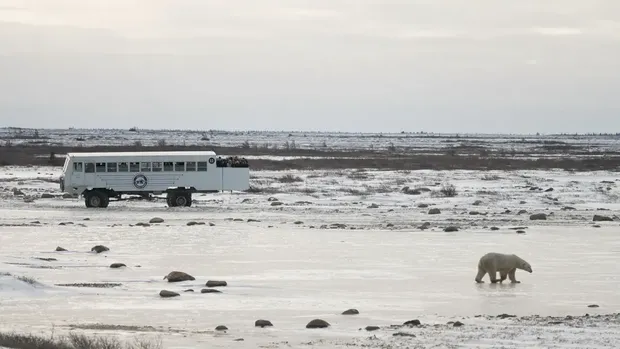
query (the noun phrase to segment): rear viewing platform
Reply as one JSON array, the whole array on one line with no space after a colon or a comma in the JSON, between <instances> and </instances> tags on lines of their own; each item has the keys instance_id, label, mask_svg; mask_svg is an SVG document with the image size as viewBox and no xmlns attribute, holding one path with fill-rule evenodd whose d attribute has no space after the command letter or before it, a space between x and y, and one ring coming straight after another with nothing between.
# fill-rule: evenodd
<instances>
[{"instance_id":1,"label":"rear viewing platform","mask_svg":"<svg viewBox=\"0 0 620 349\"><path fill-rule=\"evenodd\" d=\"M84 197L86 207L107 207L111 199L122 200L122 195L136 195L143 198L148 198L166 193L168 207L191 206L193 193L209 193L221 191L243 191L249 189L249 165L247 159L236 157L222 158L212 151L168 151L164 152L109 152L67 153L59 186L63 192Z\"/></svg>"}]
</instances>

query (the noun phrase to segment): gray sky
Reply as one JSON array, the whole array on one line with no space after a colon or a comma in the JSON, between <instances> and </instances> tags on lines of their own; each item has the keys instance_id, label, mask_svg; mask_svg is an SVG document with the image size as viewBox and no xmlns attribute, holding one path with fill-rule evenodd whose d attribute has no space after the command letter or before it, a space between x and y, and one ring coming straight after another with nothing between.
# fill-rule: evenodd
<instances>
[{"instance_id":1,"label":"gray sky","mask_svg":"<svg viewBox=\"0 0 620 349\"><path fill-rule=\"evenodd\" d=\"M620 0L607 0L231 0L0 0L0 126L47 127L239 129L365 131L500 132L620 132Z\"/></svg>"}]
</instances>

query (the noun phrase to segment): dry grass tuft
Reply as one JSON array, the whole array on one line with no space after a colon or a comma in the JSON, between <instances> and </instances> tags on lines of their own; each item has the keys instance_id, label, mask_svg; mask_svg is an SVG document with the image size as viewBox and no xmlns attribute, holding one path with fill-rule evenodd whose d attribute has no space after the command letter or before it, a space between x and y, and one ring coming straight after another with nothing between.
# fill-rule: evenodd
<instances>
[{"instance_id":1,"label":"dry grass tuft","mask_svg":"<svg viewBox=\"0 0 620 349\"><path fill-rule=\"evenodd\" d=\"M81 334L71 333L65 337L56 338L50 337L51 338L29 334L29 335L13 333L0 333L0 347L20 349L162 349L161 341L152 341L136 338L133 343L124 343L112 337L104 337L88 336Z\"/></svg>"}]
</instances>

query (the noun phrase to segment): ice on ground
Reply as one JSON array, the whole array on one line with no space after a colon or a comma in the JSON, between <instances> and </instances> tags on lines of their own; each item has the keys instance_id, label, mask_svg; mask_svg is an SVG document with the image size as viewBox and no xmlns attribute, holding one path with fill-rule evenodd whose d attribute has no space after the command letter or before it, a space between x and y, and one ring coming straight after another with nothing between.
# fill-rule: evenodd
<instances>
[{"instance_id":1,"label":"ice on ground","mask_svg":"<svg viewBox=\"0 0 620 349\"><path fill-rule=\"evenodd\" d=\"M390 348L444 346L461 344L457 347L572 347L589 343L586 339L595 335L592 347L611 348L620 338L617 321L596 322L596 315L620 312L620 300L617 296L619 255L616 178L614 173L516 172L383 172L366 170L331 172L252 172L254 182L264 190L257 193L222 193L197 197L194 208L166 208L164 202L114 202L106 209L86 209L82 200L50 198L27 203L9 194L0 205L0 272L32 278L46 287L32 290L10 278L10 287L24 287L32 293L0 287L0 329L26 331L72 330L130 335L140 332L162 336L165 348L225 347L326 347L364 346ZM477 259L488 251L515 253L532 264L534 273L516 272L520 284L475 284ZM546 322L513 323L508 320L478 318L474 316L503 314L559 316L592 315L579 326L560 324L550 328ZM5 181L0 186L29 192L32 180L44 173L58 174L56 170L11 168L4 178L19 177L21 182ZM174 269L192 274L197 280L170 284L162 278ZM200 294L208 280L226 280L229 284L216 294ZM407 329L388 328L412 319L442 326ZM307 330L305 324L316 317L330 322L329 329ZM436 194L448 182L455 185L459 194L453 198ZM402 186L427 187L432 191L410 196L402 192ZM267 319L275 323L272 329L253 328L256 319ZM179 292L181 296L164 300L157 295L163 289ZM548 220L530 221L528 213L546 212ZM362 188L365 194L340 195L345 188ZM135 226L156 216L163 218L164 223ZM90 248L101 243L111 249L97 255ZM44 182L42 189L58 195L54 182ZM592 222L594 213L609 216L612 221ZM286 184L280 178L287 173L302 178ZM393 337L400 330L416 334L415 338ZM360 315L345 316L340 313L349 308L359 309ZM443 232L443 226L459 224L459 232ZM219 324L231 329L224 334L213 330ZM128 266L114 270L108 267L117 261ZM358 330L370 325L381 326L379 331ZM457 320L466 325L456 328L445 324ZM441 208L439 215L428 215L430 207ZM187 227L188 221L214 223ZM301 185L315 190L314 194L300 191ZM431 223L428 229L417 228L424 221ZM271 206L273 197L284 204ZM565 341L557 343L558 336L567 336ZM69 251L55 252L57 245Z\"/></svg>"}]
</instances>

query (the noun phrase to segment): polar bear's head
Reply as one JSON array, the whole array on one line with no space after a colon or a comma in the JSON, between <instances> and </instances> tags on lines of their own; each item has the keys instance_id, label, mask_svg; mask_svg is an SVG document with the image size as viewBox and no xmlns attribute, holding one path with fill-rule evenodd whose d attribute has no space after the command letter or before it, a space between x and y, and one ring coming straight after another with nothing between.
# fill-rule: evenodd
<instances>
[{"instance_id":1,"label":"polar bear's head","mask_svg":"<svg viewBox=\"0 0 620 349\"><path fill-rule=\"evenodd\" d=\"M521 260L520 263L519 268L530 273L534 272L533 271L530 264L527 262L523 260Z\"/></svg>"}]
</instances>

